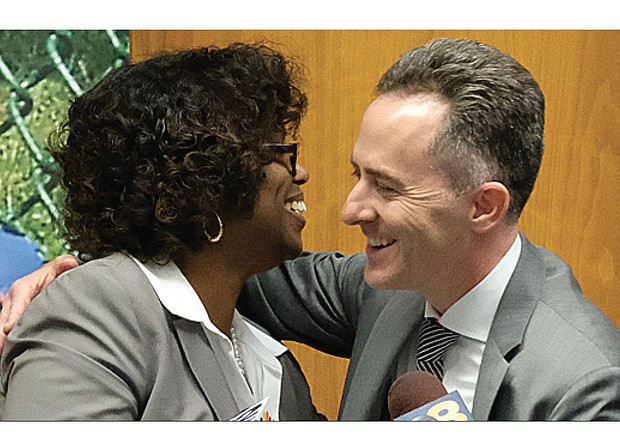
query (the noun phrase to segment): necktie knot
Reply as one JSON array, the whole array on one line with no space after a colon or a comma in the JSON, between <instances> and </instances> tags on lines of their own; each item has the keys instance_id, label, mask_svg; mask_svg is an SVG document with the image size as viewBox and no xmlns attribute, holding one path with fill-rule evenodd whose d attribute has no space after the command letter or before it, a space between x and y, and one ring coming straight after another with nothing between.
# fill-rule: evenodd
<instances>
[{"instance_id":1,"label":"necktie knot","mask_svg":"<svg viewBox=\"0 0 620 447\"><path fill-rule=\"evenodd\" d=\"M441 325L436 318L426 318L422 323L420 333L420 338L417 356L417 366L419 370L428 372L433 374L440 380L442 380L444 371L443 366L443 358L447 350L458 338L459 334Z\"/></svg>"}]
</instances>

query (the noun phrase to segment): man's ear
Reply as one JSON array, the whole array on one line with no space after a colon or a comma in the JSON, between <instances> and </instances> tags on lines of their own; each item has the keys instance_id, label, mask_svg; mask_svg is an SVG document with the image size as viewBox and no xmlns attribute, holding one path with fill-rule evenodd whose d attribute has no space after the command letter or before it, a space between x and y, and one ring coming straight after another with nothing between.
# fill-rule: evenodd
<instances>
[{"instance_id":1,"label":"man's ear","mask_svg":"<svg viewBox=\"0 0 620 447\"><path fill-rule=\"evenodd\" d=\"M503 221L510 204L510 193L506 187L501 183L497 182L487 182L482 185L472 194L471 201L471 212L470 217L474 230L480 233L487 232Z\"/></svg>"}]
</instances>

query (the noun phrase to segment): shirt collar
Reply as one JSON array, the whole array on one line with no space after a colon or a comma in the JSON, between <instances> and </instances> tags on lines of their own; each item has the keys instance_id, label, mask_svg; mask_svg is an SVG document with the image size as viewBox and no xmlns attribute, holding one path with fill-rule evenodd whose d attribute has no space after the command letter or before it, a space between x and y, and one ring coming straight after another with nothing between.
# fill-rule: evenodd
<instances>
[{"instance_id":1,"label":"shirt collar","mask_svg":"<svg viewBox=\"0 0 620 447\"><path fill-rule=\"evenodd\" d=\"M472 289L449 308L441 317L436 310L427 302L425 309L425 316L437 318L442 325L462 335L481 341L486 342L496 312L507 285L515 270L521 251L522 245L520 235L517 236L511 247L489 274Z\"/></svg>"},{"instance_id":2,"label":"shirt collar","mask_svg":"<svg viewBox=\"0 0 620 447\"><path fill-rule=\"evenodd\" d=\"M210 320L208 313L194 289L175 263L171 261L164 265L157 264L151 261L144 264L135 258L130 256L142 270L152 285L163 306L172 314L188 320L202 323L206 329L222 337L227 338ZM233 322L240 338L249 344L258 343L276 357L287 351L287 348L260 329L252 322L244 317L235 309L233 317Z\"/></svg>"}]
</instances>

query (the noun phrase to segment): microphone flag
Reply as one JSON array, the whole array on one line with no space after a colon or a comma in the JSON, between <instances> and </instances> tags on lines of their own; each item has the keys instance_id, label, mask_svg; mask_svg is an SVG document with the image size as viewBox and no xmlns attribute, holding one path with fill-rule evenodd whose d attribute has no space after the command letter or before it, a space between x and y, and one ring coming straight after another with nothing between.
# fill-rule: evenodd
<instances>
[{"instance_id":1,"label":"microphone flag","mask_svg":"<svg viewBox=\"0 0 620 447\"><path fill-rule=\"evenodd\" d=\"M455 390L420 407L410 411L394 419L394 421L474 421L472 416L459 393Z\"/></svg>"}]
</instances>

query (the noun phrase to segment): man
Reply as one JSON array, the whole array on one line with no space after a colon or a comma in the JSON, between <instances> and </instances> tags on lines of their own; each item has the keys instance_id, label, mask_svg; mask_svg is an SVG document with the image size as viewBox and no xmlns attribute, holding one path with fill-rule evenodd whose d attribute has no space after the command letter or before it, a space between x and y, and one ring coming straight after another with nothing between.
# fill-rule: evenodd
<instances>
[{"instance_id":1,"label":"man","mask_svg":"<svg viewBox=\"0 0 620 447\"><path fill-rule=\"evenodd\" d=\"M544 96L530 73L511 57L494 48L469 40L439 39L406 53L382 78L378 87L379 96L367 109L351 159L358 181L343 206L344 221L359 226L368 238L366 253L349 257L334 253L308 254L248 281L240 309L251 314L277 338L298 340L330 353L351 358L340 410L342 420L388 420L387 391L394 380L408 371L420 369L434 373L449 391L458 390L476 420L620 420L620 335L617 328L584 297L569 267L555 255L530 243L518 230L517 221L535 183L543 152ZM448 330L445 351L436 362L424 360L426 326L439 323L436 332ZM54 266L30 280L30 287L37 287Z\"/></svg>"}]
</instances>

